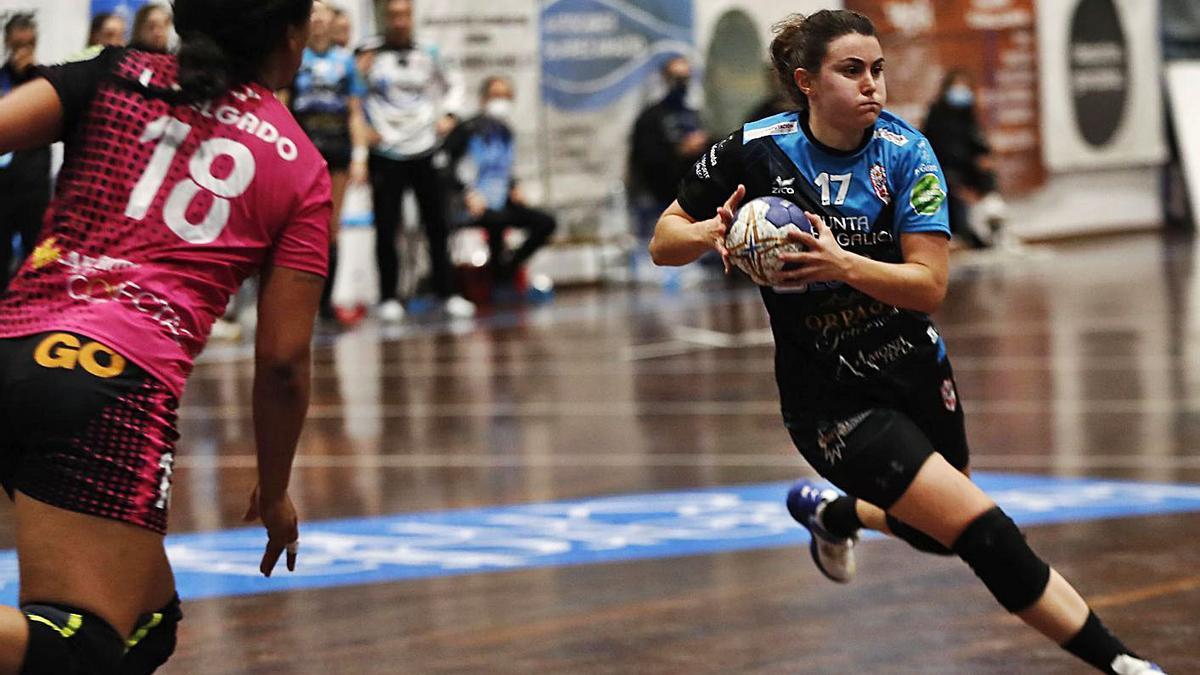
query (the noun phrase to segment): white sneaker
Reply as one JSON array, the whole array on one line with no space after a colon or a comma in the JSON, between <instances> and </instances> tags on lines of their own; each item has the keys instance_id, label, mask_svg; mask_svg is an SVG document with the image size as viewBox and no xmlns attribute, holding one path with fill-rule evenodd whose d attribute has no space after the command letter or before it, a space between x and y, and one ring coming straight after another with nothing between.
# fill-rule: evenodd
<instances>
[{"instance_id":1,"label":"white sneaker","mask_svg":"<svg viewBox=\"0 0 1200 675\"><path fill-rule=\"evenodd\" d=\"M1112 670L1120 675L1146 675L1161 674L1165 675L1165 672L1156 664L1126 655L1123 655L1116 658L1111 665Z\"/></svg>"},{"instance_id":2,"label":"white sneaker","mask_svg":"<svg viewBox=\"0 0 1200 675\"><path fill-rule=\"evenodd\" d=\"M470 318L475 316L476 312L476 306L472 303L461 296L456 295L445 300L444 309L451 317L458 318Z\"/></svg>"},{"instance_id":3,"label":"white sneaker","mask_svg":"<svg viewBox=\"0 0 1200 675\"><path fill-rule=\"evenodd\" d=\"M829 579L838 583L849 583L856 575L856 560L853 549L858 537L852 537L843 539L835 537L825 530L820 521L820 514L825 505L837 499L839 494L832 490L822 490L811 481L802 480L794 484L789 491L786 502L788 510L794 519L810 531L810 555L821 573Z\"/></svg>"},{"instance_id":4,"label":"white sneaker","mask_svg":"<svg viewBox=\"0 0 1200 675\"><path fill-rule=\"evenodd\" d=\"M405 316L405 310L402 304L396 299L390 299L380 304L377 310L378 317L382 320L389 323L396 323L402 321Z\"/></svg>"},{"instance_id":5,"label":"white sneaker","mask_svg":"<svg viewBox=\"0 0 1200 675\"><path fill-rule=\"evenodd\" d=\"M222 318L214 322L210 330L210 339L234 341L240 339L242 330L239 323Z\"/></svg>"}]
</instances>

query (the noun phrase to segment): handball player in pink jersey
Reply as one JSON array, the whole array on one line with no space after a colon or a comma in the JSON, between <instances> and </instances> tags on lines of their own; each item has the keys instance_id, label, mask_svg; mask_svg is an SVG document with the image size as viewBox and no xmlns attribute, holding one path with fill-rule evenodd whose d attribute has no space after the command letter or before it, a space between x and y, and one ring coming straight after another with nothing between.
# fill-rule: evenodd
<instances>
[{"instance_id":1,"label":"handball player in pink jersey","mask_svg":"<svg viewBox=\"0 0 1200 675\"><path fill-rule=\"evenodd\" d=\"M289 570L295 565L299 521L287 493L291 465L308 404L311 333L327 266L331 188L325 162L272 91L292 83L306 46L312 0L175 0L175 22L183 44L178 56L120 48L91 51L84 60L42 69L39 77L0 100L0 153L65 140L65 163L36 248L0 300L0 479L15 505L21 608L0 607L0 673L150 673L172 654L181 613L163 543L170 497L178 400L195 359L232 293L250 273L262 273L254 389L254 421L258 453L258 480L246 517L261 519L269 535L260 570L268 576L285 550Z\"/></svg>"}]
</instances>

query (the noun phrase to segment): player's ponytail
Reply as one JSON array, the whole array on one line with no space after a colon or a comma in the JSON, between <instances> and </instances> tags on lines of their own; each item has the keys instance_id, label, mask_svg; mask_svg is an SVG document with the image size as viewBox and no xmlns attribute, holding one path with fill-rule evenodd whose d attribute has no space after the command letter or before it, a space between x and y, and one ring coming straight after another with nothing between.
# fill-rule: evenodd
<instances>
[{"instance_id":1,"label":"player's ponytail","mask_svg":"<svg viewBox=\"0 0 1200 675\"><path fill-rule=\"evenodd\" d=\"M234 86L254 79L265 61L284 43L288 27L303 25L311 15L313 0L176 0L173 4L175 26L181 41L178 57L180 94L183 99L195 101L216 98Z\"/></svg>"},{"instance_id":2,"label":"player's ponytail","mask_svg":"<svg viewBox=\"0 0 1200 675\"><path fill-rule=\"evenodd\" d=\"M874 25L868 17L860 13L847 10L822 10L810 15L792 14L772 26L775 37L770 46L771 61L783 91L803 109L808 105L807 97L799 88L795 80L795 71L800 67L814 74L818 71L826 54L829 43L843 35L854 33L869 36L876 34Z\"/></svg>"}]
</instances>

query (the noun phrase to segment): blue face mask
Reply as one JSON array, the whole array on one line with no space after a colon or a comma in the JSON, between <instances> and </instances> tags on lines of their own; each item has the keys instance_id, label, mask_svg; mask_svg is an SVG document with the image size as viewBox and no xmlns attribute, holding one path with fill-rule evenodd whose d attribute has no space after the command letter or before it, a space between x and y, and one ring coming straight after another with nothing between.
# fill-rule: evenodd
<instances>
[{"instance_id":1,"label":"blue face mask","mask_svg":"<svg viewBox=\"0 0 1200 675\"><path fill-rule=\"evenodd\" d=\"M953 107L962 108L972 107L974 100L974 94L970 87L963 85L953 85L946 91L945 98L946 102Z\"/></svg>"}]
</instances>

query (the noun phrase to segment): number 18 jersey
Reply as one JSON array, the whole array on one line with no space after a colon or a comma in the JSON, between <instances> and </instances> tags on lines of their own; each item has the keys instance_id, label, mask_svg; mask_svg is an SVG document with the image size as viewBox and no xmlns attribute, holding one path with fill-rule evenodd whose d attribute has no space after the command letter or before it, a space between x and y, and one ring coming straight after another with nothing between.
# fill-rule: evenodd
<instances>
[{"instance_id":1,"label":"number 18 jersey","mask_svg":"<svg viewBox=\"0 0 1200 675\"><path fill-rule=\"evenodd\" d=\"M178 396L214 322L244 279L266 263L322 276L326 275L331 207L329 177L324 161L283 105L260 84L240 85L218 99L190 105L174 103L160 93L175 87L178 64L173 55L109 48L83 61L43 69L41 73L54 87L63 105L64 164L39 242L0 301L0 337L20 337L48 331L73 331L108 344L163 382Z\"/></svg>"}]
</instances>

